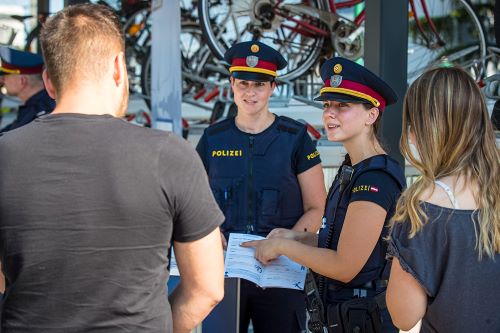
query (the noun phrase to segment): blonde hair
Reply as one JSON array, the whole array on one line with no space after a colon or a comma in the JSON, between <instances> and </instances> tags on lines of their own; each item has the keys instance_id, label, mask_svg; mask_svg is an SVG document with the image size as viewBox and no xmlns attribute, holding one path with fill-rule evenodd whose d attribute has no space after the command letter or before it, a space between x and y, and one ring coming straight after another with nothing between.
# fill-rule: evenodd
<instances>
[{"instance_id":1,"label":"blonde hair","mask_svg":"<svg viewBox=\"0 0 500 333\"><path fill-rule=\"evenodd\" d=\"M112 9L102 5L90 4L80 4L67 7L48 19L43 26L40 36L42 50L48 75L58 95L72 81L84 78L91 80L100 80L108 66L109 56L118 51L124 51L124 38L119 19Z\"/></svg>"},{"instance_id":2,"label":"blonde hair","mask_svg":"<svg viewBox=\"0 0 500 333\"><path fill-rule=\"evenodd\" d=\"M404 100L403 113L403 128L400 145L403 156L413 164L421 173L421 177L402 194L398 202L391 224L407 220L411 222L410 238L414 237L428 219L420 205L420 199L424 190L433 187L435 180L449 175L464 176L468 184L476 184L479 190L474 194L478 207L478 227L476 231L476 249L481 260L483 253L491 257L500 251L500 153L497 147L494 133L483 96L476 82L463 70L456 68L438 68L426 72L410 86ZM419 157L413 155L408 142L410 131L415 134L416 145L418 149Z\"/></svg>"}]
</instances>

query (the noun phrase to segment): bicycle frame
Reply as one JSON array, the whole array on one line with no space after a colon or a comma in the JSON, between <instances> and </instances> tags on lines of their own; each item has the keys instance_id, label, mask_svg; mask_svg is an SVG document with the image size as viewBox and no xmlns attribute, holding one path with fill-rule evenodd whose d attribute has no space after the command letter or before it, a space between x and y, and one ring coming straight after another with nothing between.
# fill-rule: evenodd
<instances>
[{"instance_id":1,"label":"bicycle frame","mask_svg":"<svg viewBox=\"0 0 500 333\"><path fill-rule=\"evenodd\" d=\"M314 8L310 7L305 4L297 5L281 5L282 1L278 1L274 8L274 13L297 24L294 28L288 25L283 25L283 27L288 29L292 32L304 35L310 37L316 34L325 37L330 37L337 22L341 19L357 27L349 36L343 38L343 42L351 43L363 32L362 28L365 18L365 8L352 21L337 14L337 10L347 8L351 8L364 2L364 0L352 0L337 2L334 0L323 0L319 3L322 8ZM420 21L416 18L416 25L419 32L429 48L443 46L445 43L441 37L428 11L425 0L420 0L424 16L429 25L430 30L434 35L437 42L433 45ZM295 19L293 16L299 14L307 15L318 19L329 28L326 30L309 23L304 20ZM410 5L411 10L410 15L417 18L416 11L415 0L408 0Z\"/></svg>"}]
</instances>

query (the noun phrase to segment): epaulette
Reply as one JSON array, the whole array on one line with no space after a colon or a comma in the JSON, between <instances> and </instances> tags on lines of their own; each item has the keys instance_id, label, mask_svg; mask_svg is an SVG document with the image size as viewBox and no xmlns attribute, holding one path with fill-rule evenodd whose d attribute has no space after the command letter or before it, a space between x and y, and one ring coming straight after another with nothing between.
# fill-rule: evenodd
<instances>
[{"instance_id":1,"label":"epaulette","mask_svg":"<svg viewBox=\"0 0 500 333\"><path fill-rule=\"evenodd\" d=\"M206 131L207 133L207 135L214 135L221 132L228 130L231 126L232 119L230 118L224 120L214 124L208 127Z\"/></svg>"},{"instance_id":2,"label":"epaulette","mask_svg":"<svg viewBox=\"0 0 500 333\"><path fill-rule=\"evenodd\" d=\"M291 118L284 116L280 116L280 119L283 123L280 122L277 127L279 131L287 132L293 134L297 134L301 129L304 125L297 121Z\"/></svg>"}]
</instances>

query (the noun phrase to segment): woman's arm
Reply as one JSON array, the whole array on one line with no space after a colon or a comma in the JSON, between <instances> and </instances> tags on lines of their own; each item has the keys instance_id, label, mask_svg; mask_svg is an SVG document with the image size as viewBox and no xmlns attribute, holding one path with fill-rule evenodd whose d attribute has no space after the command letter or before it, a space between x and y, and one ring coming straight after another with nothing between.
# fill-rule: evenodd
<instances>
[{"instance_id":1,"label":"woman's arm","mask_svg":"<svg viewBox=\"0 0 500 333\"><path fill-rule=\"evenodd\" d=\"M390 277L386 297L387 306L393 322L395 326L403 330L409 330L417 324L420 319L425 315L427 304L427 296L423 288L413 276L407 272L403 270L398 259L393 257Z\"/></svg>"},{"instance_id":2,"label":"woman's arm","mask_svg":"<svg viewBox=\"0 0 500 333\"><path fill-rule=\"evenodd\" d=\"M302 197L304 213L301 218L297 221L292 230L301 231L307 230L309 232L316 233L319 229L321 225L321 221L324 211L324 206L326 198L326 192L324 184L324 176L321 164L317 164L309 169L297 175Z\"/></svg>"},{"instance_id":3,"label":"woman's arm","mask_svg":"<svg viewBox=\"0 0 500 333\"><path fill-rule=\"evenodd\" d=\"M288 229L282 228L276 228L271 231L267 236L267 238L282 238L294 240L306 245L313 246L311 247L316 247L318 243L318 236L316 233L308 232L307 230L301 231L296 231Z\"/></svg>"},{"instance_id":4,"label":"woman's arm","mask_svg":"<svg viewBox=\"0 0 500 333\"><path fill-rule=\"evenodd\" d=\"M344 223L341 233L337 251L329 249L313 247L290 239L270 239L243 243L242 246L256 247L256 258L265 264L281 255L285 255L294 261L322 275L344 282L349 282L358 274L366 263L380 237L387 213L380 205L367 201L356 201L349 204Z\"/></svg>"}]
</instances>

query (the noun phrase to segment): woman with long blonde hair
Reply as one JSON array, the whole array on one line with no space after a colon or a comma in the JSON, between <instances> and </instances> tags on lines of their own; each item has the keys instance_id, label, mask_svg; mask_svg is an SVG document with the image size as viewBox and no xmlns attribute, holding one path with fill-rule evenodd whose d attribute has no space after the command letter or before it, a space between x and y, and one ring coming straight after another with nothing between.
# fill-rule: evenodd
<instances>
[{"instance_id":1,"label":"woman with long blonde hair","mask_svg":"<svg viewBox=\"0 0 500 333\"><path fill-rule=\"evenodd\" d=\"M500 332L500 222L500 154L484 100L479 87L465 71L457 68L438 68L426 72L411 85L405 98L403 113L403 132L400 144L402 153L421 173L421 177L404 192L399 200L393 220L389 251L393 258L392 268L387 292L387 303L393 322L401 329L408 330L422 319L422 332Z\"/></svg>"}]
</instances>

